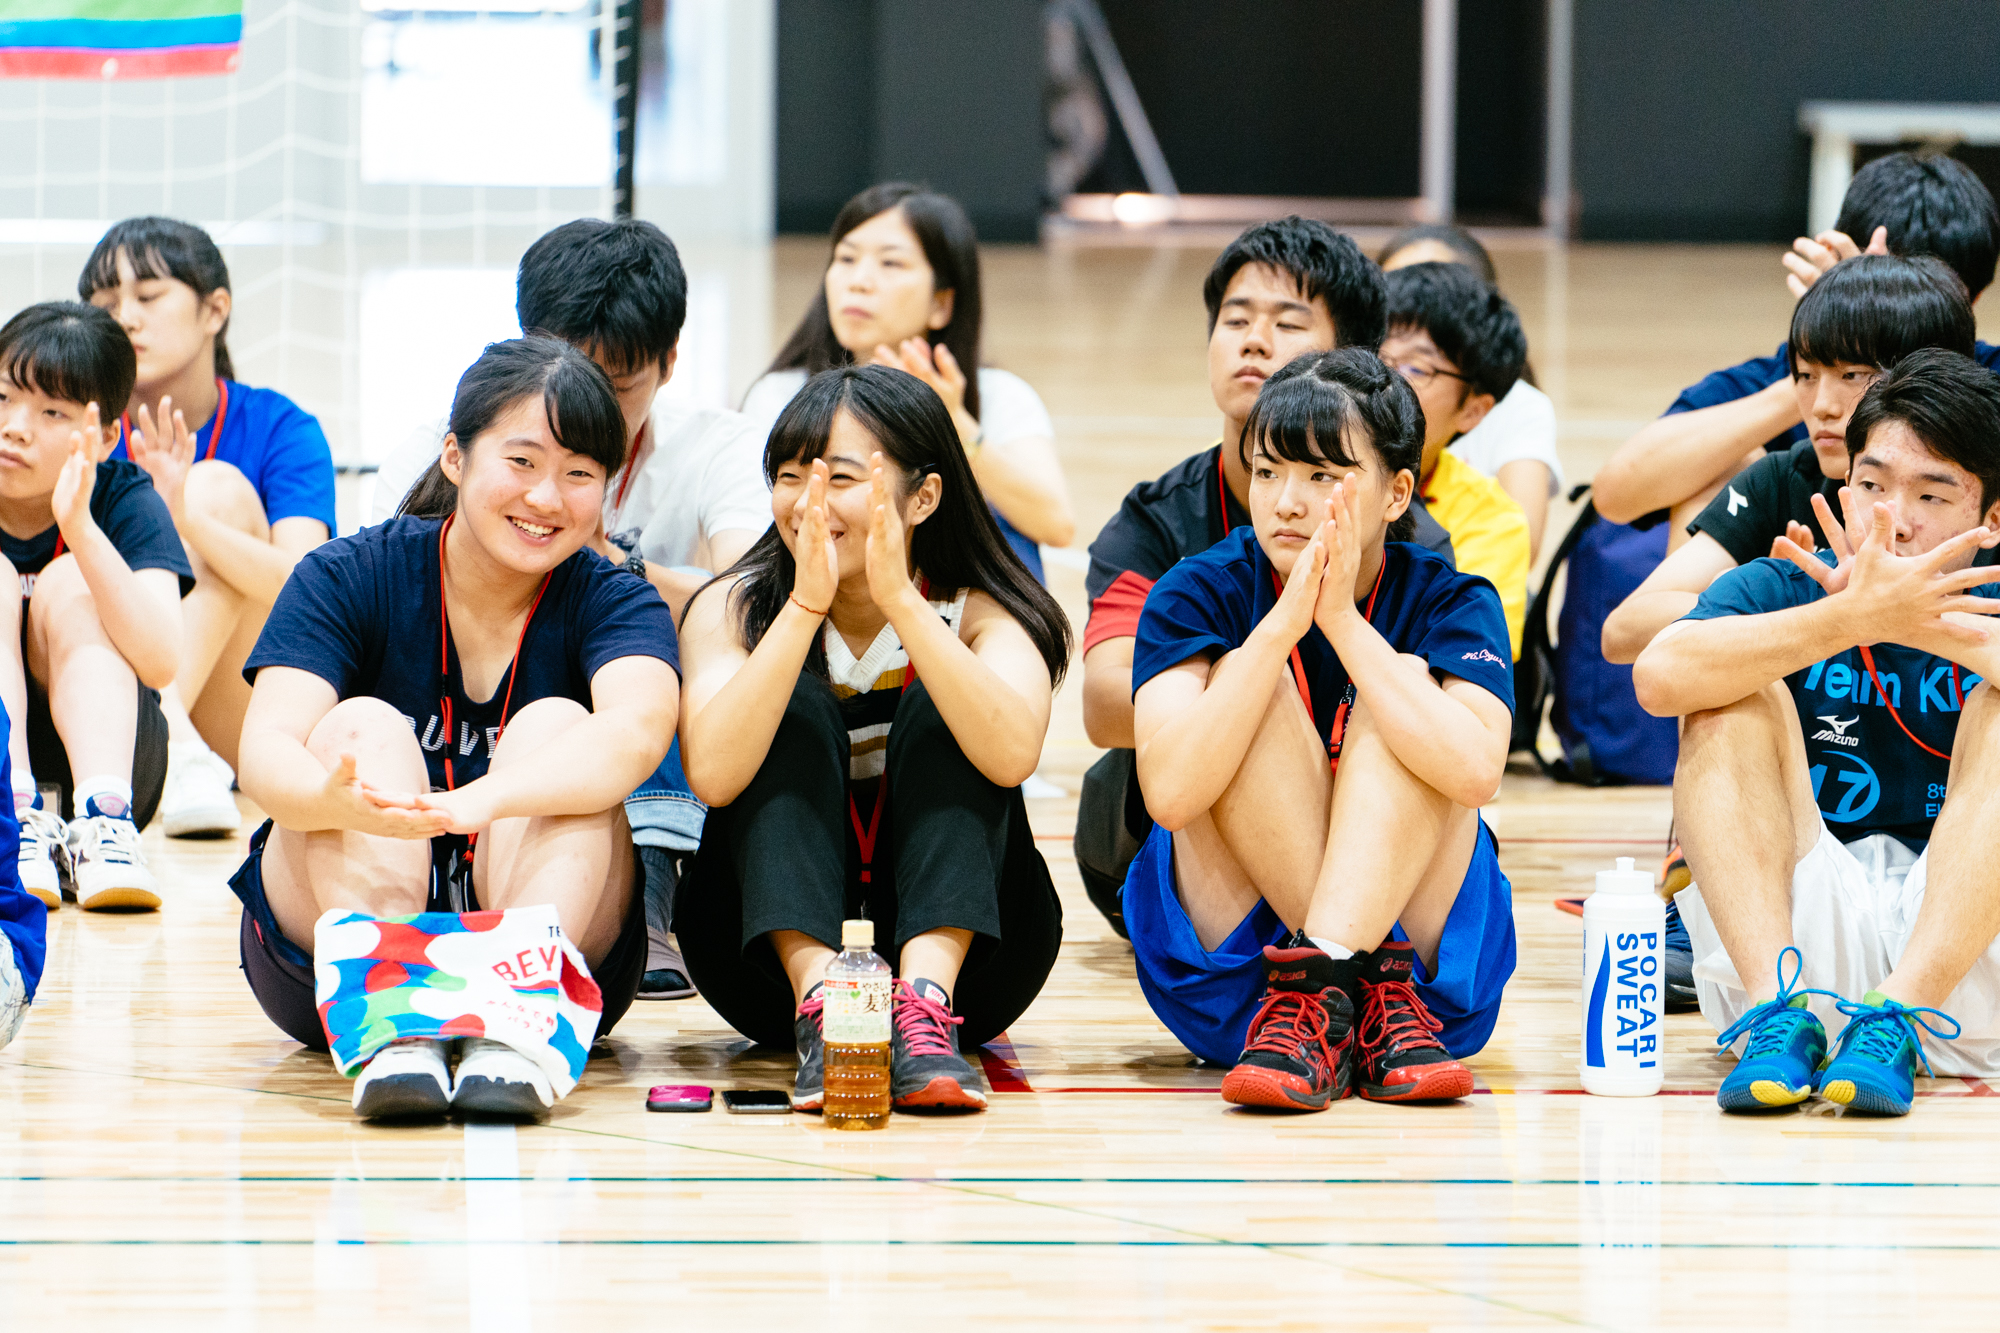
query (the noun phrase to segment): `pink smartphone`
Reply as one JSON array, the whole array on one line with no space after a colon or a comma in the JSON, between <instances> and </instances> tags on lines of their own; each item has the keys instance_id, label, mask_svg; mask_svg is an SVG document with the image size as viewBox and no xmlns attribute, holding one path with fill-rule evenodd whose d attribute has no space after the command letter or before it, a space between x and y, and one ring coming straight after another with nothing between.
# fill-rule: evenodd
<instances>
[{"instance_id":1,"label":"pink smartphone","mask_svg":"<svg viewBox=\"0 0 2000 1333\"><path fill-rule=\"evenodd\" d=\"M656 1085L649 1090L646 1100L647 1110L657 1112L705 1112L711 1110L713 1095L711 1087L700 1085Z\"/></svg>"}]
</instances>

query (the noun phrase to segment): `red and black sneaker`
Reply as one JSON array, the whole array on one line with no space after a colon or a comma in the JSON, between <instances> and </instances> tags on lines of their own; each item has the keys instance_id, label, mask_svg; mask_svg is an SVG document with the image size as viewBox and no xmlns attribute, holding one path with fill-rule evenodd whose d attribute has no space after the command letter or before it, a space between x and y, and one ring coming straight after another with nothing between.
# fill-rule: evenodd
<instances>
[{"instance_id":1,"label":"red and black sneaker","mask_svg":"<svg viewBox=\"0 0 2000 1333\"><path fill-rule=\"evenodd\" d=\"M1280 948L1265 946L1267 992L1249 1027L1245 1049L1221 1086L1223 1100L1238 1105L1297 1110L1324 1110L1331 1102L1352 1095L1354 1078L1353 1000L1355 960L1336 961L1317 948Z\"/></svg>"},{"instance_id":2,"label":"red and black sneaker","mask_svg":"<svg viewBox=\"0 0 2000 1333\"><path fill-rule=\"evenodd\" d=\"M1426 1008L1413 986L1414 949L1408 942L1386 941L1368 956L1361 977L1362 1004L1358 1038L1359 1096L1375 1101L1426 1101L1455 1099L1470 1095L1474 1089L1473 1073L1451 1056L1434 1036L1443 1026Z\"/></svg>"}]
</instances>

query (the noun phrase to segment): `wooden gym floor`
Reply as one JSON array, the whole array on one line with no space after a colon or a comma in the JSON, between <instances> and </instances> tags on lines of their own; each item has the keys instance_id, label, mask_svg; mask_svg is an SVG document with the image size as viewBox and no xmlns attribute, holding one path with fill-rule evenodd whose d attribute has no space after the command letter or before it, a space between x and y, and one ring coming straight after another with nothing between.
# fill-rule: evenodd
<instances>
[{"instance_id":1,"label":"wooden gym floor","mask_svg":"<svg viewBox=\"0 0 2000 1333\"><path fill-rule=\"evenodd\" d=\"M0 1328L316 1328L1133 1327L1309 1328L1883 1326L1916 1310L1943 1328L1992 1314L1987 1265L2000 1247L2000 1103L1985 1083L1929 1081L1908 1120L1724 1119L1710 1095L1726 1069L1698 1015L1670 1017L1667 1092L1647 1101L1589 1099L1575 1080L1579 922L1550 907L1618 855L1657 859L1670 812L1663 789L1579 791L1516 772L1489 813L1517 899L1521 961L1472 1097L1440 1108L1343 1103L1323 1114L1278 1119L1231 1111L1141 1000L1129 954L1083 898L1068 851L1077 779L1090 761L1073 686L1060 699L1043 772L1073 796L1033 802L1035 826L1068 910L1063 955L1040 1000L985 1057L995 1092L987 1115L950 1120L897 1117L886 1133L835 1135L808 1116L648 1115L642 1095L654 1082L788 1088L790 1053L749 1048L699 1001L637 1005L548 1125L376 1128L353 1120L347 1083L262 1018L236 967L237 906L225 884L241 845L148 840L168 901L154 916L54 916L48 974L26 1030L0 1060ZM1086 540L1131 485L1213 439L1197 291L1207 249L996 250L989 256L989 358L1036 383L1056 416ZM1538 374L1557 400L1573 482L1688 380L1781 340L1789 306L1771 250L1583 247L1502 252L1503 283L1528 318ZM817 243L775 248L775 328L785 329L817 274ZM1075 561L1052 566L1053 584L1080 626L1083 580Z\"/></svg>"}]
</instances>

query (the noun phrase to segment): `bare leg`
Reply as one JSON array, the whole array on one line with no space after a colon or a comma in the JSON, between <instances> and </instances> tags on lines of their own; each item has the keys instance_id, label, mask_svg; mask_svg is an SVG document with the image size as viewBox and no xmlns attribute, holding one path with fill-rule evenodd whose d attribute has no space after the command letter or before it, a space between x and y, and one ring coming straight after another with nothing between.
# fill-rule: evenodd
<instances>
[{"instance_id":1,"label":"bare leg","mask_svg":"<svg viewBox=\"0 0 2000 1333\"><path fill-rule=\"evenodd\" d=\"M614 803L609 809L590 815L540 816L496 820L480 837L474 864L474 882L482 907L499 910L541 904L555 905L567 935L595 968L616 943L627 917L634 887L633 846L622 803ZM526 705L510 720L491 761L494 770L531 761L534 750L589 716L581 706L570 700L547 698Z\"/></svg>"},{"instance_id":2,"label":"bare leg","mask_svg":"<svg viewBox=\"0 0 2000 1333\"><path fill-rule=\"evenodd\" d=\"M182 602L184 625L182 655L174 686L162 694L162 708L169 722L170 739L176 743L198 739L191 716L214 681L226 649L240 636L246 618L260 625L269 608L246 595L190 548L188 552L197 586ZM270 526L254 487L240 471L228 464L210 460L197 463L188 475L185 504L209 519L267 543L271 540ZM227 692L240 703L226 737L200 736L212 745L225 738L228 747L215 746L233 766L235 743L249 691L238 678L239 690Z\"/></svg>"},{"instance_id":3,"label":"bare leg","mask_svg":"<svg viewBox=\"0 0 2000 1333\"><path fill-rule=\"evenodd\" d=\"M1933 827L1924 902L1900 960L1877 989L1907 1005L1941 1007L2000 932L2000 896L1993 893L1990 845L1985 840L2000 809L2000 700L1991 683L1982 682L1966 698L1953 745L1946 801Z\"/></svg>"},{"instance_id":4,"label":"bare leg","mask_svg":"<svg viewBox=\"0 0 2000 1333\"><path fill-rule=\"evenodd\" d=\"M384 838L347 831L297 832L274 826L262 856L262 876L268 900L280 929L293 943L311 952L316 921L328 909L351 909L379 917L423 911L428 899L431 860L428 840ZM313 728L306 748L332 772L342 754L354 754L360 779L385 790L427 791L428 777L422 751L408 723L388 704L368 697L340 702Z\"/></svg>"},{"instance_id":5,"label":"bare leg","mask_svg":"<svg viewBox=\"0 0 2000 1333\"><path fill-rule=\"evenodd\" d=\"M803 1003L806 992L823 980L828 966L838 952L816 939L797 930L770 931L769 936L794 991L795 1003Z\"/></svg>"},{"instance_id":6,"label":"bare leg","mask_svg":"<svg viewBox=\"0 0 2000 1333\"><path fill-rule=\"evenodd\" d=\"M5 639L0 644L0 705L4 705L10 723L9 756L17 781L32 771L28 744L26 670L22 652L21 618L25 611L24 603L12 594L19 585L18 571L4 557L0 557L0 635Z\"/></svg>"},{"instance_id":7,"label":"bare leg","mask_svg":"<svg viewBox=\"0 0 2000 1333\"><path fill-rule=\"evenodd\" d=\"M1793 701L1783 682L1777 682L1734 704L1688 715L1683 722L1674 793L1675 828L1702 900L1754 1005L1777 995L1776 958L1793 943L1791 885L1795 868L1819 840L1822 821L1812 793L1802 733Z\"/></svg>"},{"instance_id":8,"label":"bare leg","mask_svg":"<svg viewBox=\"0 0 2000 1333\"><path fill-rule=\"evenodd\" d=\"M904 943L900 956L900 973L904 979L921 977L933 981L950 993L955 989L956 978L963 964L973 938L973 932L960 928L943 927L914 936Z\"/></svg>"},{"instance_id":9,"label":"bare leg","mask_svg":"<svg viewBox=\"0 0 2000 1333\"><path fill-rule=\"evenodd\" d=\"M242 668L263 629L270 608L250 602L237 622L235 632L222 650L204 688L187 710L198 735L234 769L238 757L241 729L252 690L242 676Z\"/></svg>"},{"instance_id":10,"label":"bare leg","mask_svg":"<svg viewBox=\"0 0 2000 1333\"><path fill-rule=\"evenodd\" d=\"M52 720L64 744L75 780L109 776L129 784L136 732L138 696L136 675L103 628L93 597L73 554L53 560L40 574L28 606L27 668L48 692Z\"/></svg>"}]
</instances>

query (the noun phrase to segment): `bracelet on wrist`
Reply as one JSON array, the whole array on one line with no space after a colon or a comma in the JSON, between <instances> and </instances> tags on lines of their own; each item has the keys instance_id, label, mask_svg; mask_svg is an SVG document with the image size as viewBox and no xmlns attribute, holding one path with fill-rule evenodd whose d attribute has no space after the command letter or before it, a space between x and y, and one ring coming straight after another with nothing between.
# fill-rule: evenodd
<instances>
[{"instance_id":1,"label":"bracelet on wrist","mask_svg":"<svg viewBox=\"0 0 2000 1333\"><path fill-rule=\"evenodd\" d=\"M788 600L809 614L817 618L825 618L827 611L812 608L800 600L795 592L788 594Z\"/></svg>"}]
</instances>

